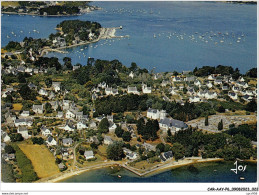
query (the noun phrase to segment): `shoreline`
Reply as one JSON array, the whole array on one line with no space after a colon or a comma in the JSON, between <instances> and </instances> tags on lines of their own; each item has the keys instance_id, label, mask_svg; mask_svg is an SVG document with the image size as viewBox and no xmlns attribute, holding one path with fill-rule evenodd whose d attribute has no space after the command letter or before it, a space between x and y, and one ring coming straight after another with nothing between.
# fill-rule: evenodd
<instances>
[{"instance_id":1,"label":"shoreline","mask_svg":"<svg viewBox=\"0 0 259 195\"><path fill-rule=\"evenodd\" d=\"M93 43L95 43L103 39L121 38L129 37L129 35L121 36L115 36L116 31L117 29L121 29L121 27L113 27L111 28L101 28L99 37L97 39L90 41L85 41L85 42L72 45L56 48L43 48L43 49L40 55L41 57L45 54L43 53L50 52L67 53L66 51L61 51L61 50L75 47L80 46L87 45Z\"/></svg>"},{"instance_id":2,"label":"shoreline","mask_svg":"<svg viewBox=\"0 0 259 195\"><path fill-rule=\"evenodd\" d=\"M184 166L201 163L212 162L224 161L224 159L217 158L201 159L188 159L188 158L181 161L169 163L153 169L147 171L143 173L138 172L138 171L131 167L127 166L120 161L118 162L114 162L102 164L97 165L83 168L81 170L77 170L75 171L71 170L67 172L62 172L56 175L47 178L43 178L34 182L35 183L59 183L59 182L67 179L74 176L79 175L85 172L97 169L100 169L105 168L111 166L120 166L135 174L140 177L147 177L155 175L166 171L169 169L173 169Z\"/></svg>"}]
</instances>

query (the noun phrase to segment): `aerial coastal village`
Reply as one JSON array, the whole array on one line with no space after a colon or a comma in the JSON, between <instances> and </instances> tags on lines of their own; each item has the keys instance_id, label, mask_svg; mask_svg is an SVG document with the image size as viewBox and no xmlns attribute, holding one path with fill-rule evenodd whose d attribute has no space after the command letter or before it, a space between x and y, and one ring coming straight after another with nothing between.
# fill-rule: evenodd
<instances>
[{"instance_id":1,"label":"aerial coastal village","mask_svg":"<svg viewBox=\"0 0 259 195\"><path fill-rule=\"evenodd\" d=\"M74 63L70 57L65 57L61 60L55 57L45 57L46 53L53 52L65 53L67 48L94 43L102 39L113 39L122 38L127 36L115 36L116 30L122 30L122 26L117 27L105 28L96 22L76 20L65 20L56 26L56 34L50 34L48 38L40 39L25 37L22 42L10 41L6 46L1 48L1 126L2 180L6 182L58 182L66 178L90 170L111 166L114 170L122 167L139 176L144 176L170 168L202 162L218 161L240 159L253 162L257 160L257 68L252 68L242 75L238 68L223 65L213 66L198 66L193 70L188 70L165 72L157 72L143 68L133 61L130 66L126 66L116 59L112 60L98 59L89 57L84 64ZM47 11L37 10L37 14L48 15ZM94 10L94 7L85 7L81 9ZM22 13L25 9L19 8L18 12Z\"/></svg>"}]
</instances>

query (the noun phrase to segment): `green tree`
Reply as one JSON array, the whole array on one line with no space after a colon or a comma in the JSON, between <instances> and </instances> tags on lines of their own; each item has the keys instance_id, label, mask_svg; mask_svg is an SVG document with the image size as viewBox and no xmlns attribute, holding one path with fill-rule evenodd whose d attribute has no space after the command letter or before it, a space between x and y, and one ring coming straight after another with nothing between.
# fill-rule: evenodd
<instances>
[{"instance_id":1,"label":"green tree","mask_svg":"<svg viewBox=\"0 0 259 195\"><path fill-rule=\"evenodd\" d=\"M254 99L246 105L245 110L251 112L255 112L257 109L257 104L255 100Z\"/></svg>"},{"instance_id":2,"label":"green tree","mask_svg":"<svg viewBox=\"0 0 259 195\"><path fill-rule=\"evenodd\" d=\"M124 130L120 127L122 126L117 126L115 130L115 133L117 137L122 137L122 136L124 132Z\"/></svg>"},{"instance_id":3,"label":"green tree","mask_svg":"<svg viewBox=\"0 0 259 195\"><path fill-rule=\"evenodd\" d=\"M173 144L172 151L175 159L177 160L183 158L185 153L185 149L183 145L177 142Z\"/></svg>"},{"instance_id":4,"label":"green tree","mask_svg":"<svg viewBox=\"0 0 259 195\"><path fill-rule=\"evenodd\" d=\"M106 151L107 153L107 158L113 160L118 161L116 160L120 160L125 156L123 152L122 146L123 145L117 142L112 143L114 144L109 145Z\"/></svg>"},{"instance_id":5,"label":"green tree","mask_svg":"<svg viewBox=\"0 0 259 195\"><path fill-rule=\"evenodd\" d=\"M109 131L109 123L107 118L103 118L99 124L98 126L98 130L102 133L108 133Z\"/></svg>"},{"instance_id":6,"label":"green tree","mask_svg":"<svg viewBox=\"0 0 259 195\"><path fill-rule=\"evenodd\" d=\"M18 91L21 96L24 100L35 100L36 98L36 93L29 88L27 84L23 84Z\"/></svg>"},{"instance_id":7,"label":"green tree","mask_svg":"<svg viewBox=\"0 0 259 195\"><path fill-rule=\"evenodd\" d=\"M123 142L124 141L129 142L131 139L131 133L128 131L124 131L122 135Z\"/></svg>"},{"instance_id":8,"label":"green tree","mask_svg":"<svg viewBox=\"0 0 259 195\"><path fill-rule=\"evenodd\" d=\"M10 145L6 145L4 149L6 153L11 154L11 153L15 153L15 152L14 148Z\"/></svg>"},{"instance_id":9,"label":"green tree","mask_svg":"<svg viewBox=\"0 0 259 195\"><path fill-rule=\"evenodd\" d=\"M218 130L222 130L223 128L223 123L222 118L221 120L218 124Z\"/></svg>"},{"instance_id":10,"label":"green tree","mask_svg":"<svg viewBox=\"0 0 259 195\"><path fill-rule=\"evenodd\" d=\"M159 143L156 147L157 148L155 149L160 151L161 152L159 153L164 152L165 148L165 145L163 143Z\"/></svg>"},{"instance_id":11,"label":"green tree","mask_svg":"<svg viewBox=\"0 0 259 195\"><path fill-rule=\"evenodd\" d=\"M48 88L52 86L52 79L48 77L48 78L45 79L45 83Z\"/></svg>"},{"instance_id":12,"label":"green tree","mask_svg":"<svg viewBox=\"0 0 259 195\"><path fill-rule=\"evenodd\" d=\"M53 109L52 111L52 107L50 103L48 101L45 105L45 112L48 113L52 113Z\"/></svg>"},{"instance_id":13,"label":"green tree","mask_svg":"<svg viewBox=\"0 0 259 195\"><path fill-rule=\"evenodd\" d=\"M208 118L208 114L205 118L205 126L208 126L209 125Z\"/></svg>"}]
</instances>

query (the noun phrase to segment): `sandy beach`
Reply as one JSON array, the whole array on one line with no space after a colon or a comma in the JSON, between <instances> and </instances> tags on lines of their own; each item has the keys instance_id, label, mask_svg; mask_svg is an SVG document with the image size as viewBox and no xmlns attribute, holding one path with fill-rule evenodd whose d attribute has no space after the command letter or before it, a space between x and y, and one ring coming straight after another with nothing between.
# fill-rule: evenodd
<instances>
[{"instance_id":1,"label":"sandy beach","mask_svg":"<svg viewBox=\"0 0 259 195\"><path fill-rule=\"evenodd\" d=\"M104 168L106 167L118 165L132 172L141 177L145 176L146 177L150 176L166 171L166 170L188 165L198 163L212 162L223 161L224 159L217 158L199 159L195 159L187 158L183 160L179 160L178 162L175 161L164 164L158 167L157 166L152 168L151 169L144 172L140 172L140 171L132 167L128 166L124 163L120 161L116 162L108 162L96 165L83 168L79 170L74 170L76 171L71 170L61 173L55 175L47 178L43 178L35 182L36 183L57 183L61 181L69 178L83 173L87 171L91 171L91 170Z\"/></svg>"}]
</instances>

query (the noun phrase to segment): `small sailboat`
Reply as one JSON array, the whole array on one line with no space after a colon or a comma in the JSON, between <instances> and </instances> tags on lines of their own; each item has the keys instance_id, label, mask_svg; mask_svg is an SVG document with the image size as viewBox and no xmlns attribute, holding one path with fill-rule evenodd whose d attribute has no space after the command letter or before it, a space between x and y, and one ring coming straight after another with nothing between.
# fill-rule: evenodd
<instances>
[{"instance_id":1,"label":"small sailboat","mask_svg":"<svg viewBox=\"0 0 259 195\"><path fill-rule=\"evenodd\" d=\"M238 178L241 180L242 180L246 179L243 177Z\"/></svg>"},{"instance_id":2,"label":"small sailboat","mask_svg":"<svg viewBox=\"0 0 259 195\"><path fill-rule=\"evenodd\" d=\"M121 178L121 175L118 175L118 178Z\"/></svg>"},{"instance_id":3,"label":"small sailboat","mask_svg":"<svg viewBox=\"0 0 259 195\"><path fill-rule=\"evenodd\" d=\"M156 35L154 33L154 38L156 38Z\"/></svg>"}]
</instances>

